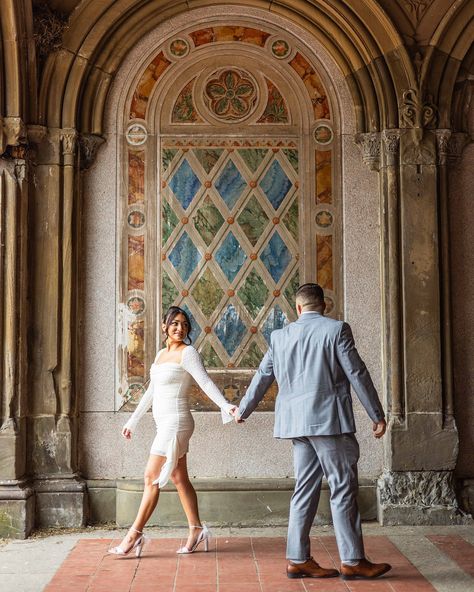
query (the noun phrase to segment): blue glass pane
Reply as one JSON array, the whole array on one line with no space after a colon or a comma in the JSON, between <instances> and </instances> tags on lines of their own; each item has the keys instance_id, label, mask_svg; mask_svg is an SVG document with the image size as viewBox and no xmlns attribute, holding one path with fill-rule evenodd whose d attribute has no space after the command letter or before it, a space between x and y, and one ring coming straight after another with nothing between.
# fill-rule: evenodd
<instances>
[{"instance_id":1,"label":"blue glass pane","mask_svg":"<svg viewBox=\"0 0 474 592\"><path fill-rule=\"evenodd\" d=\"M201 328L197 322L189 307L185 304L180 307L187 313L189 317L191 322L192 330L190 334L191 339L194 341L198 338L201 332Z\"/></svg>"},{"instance_id":2,"label":"blue glass pane","mask_svg":"<svg viewBox=\"0 0 474 592\"><path fill-rule=\"evenodd\" d=\"M242 177L232 160L229 160L218 179L215 186L220 195L227 205L229 209L232 209L240 196L246 184L245 180Z\"/></svg>"},{"instance_id":3,"label":"blue glass pane","mask_svg":"<svg viewBox=\"0 0 474 592\"><path fill-rule=\"evenodd\" d=\"M186 159L185 159L179 167L169 184L172 190L184 209L186 210L201 186L201 183Z\"/></svg>"},{"instance_id":4,"label":"blue glass pane","mask_svg":"<svg viewBox=\"0 0 474 592\"><path fill-rule=\"evenodd\" d=\"M260 257L265 266L276 283L280 280L291 259L291 255L287 247L277 232L276 231L263 251Z\"/></svg>"},{"instance_id":5,"label":"blue glass pane","mask_svg":"<svg viewBox=\"0 0 474 592\"><path fill-rule=\"evenodd\" d=\"M215 329L216 334L229 356L232 356L241 342L246 332L246 327L240 318L237 310L233 305L229 305L220 320Z\"/></svg>"},{"instance_id":6,"label":"blue glass pane","mask_svg":"<svg viewBox=\"0 0 474 592\"><path fill-rule=\"evenodd\" d=\"M201 258L201 255L186 232L184 232L169 255L169 259L179 274L183 281L187 281Z\"/></svg>"},{"instance_id":7,"label":"blue glass pane","mask_svg":"<svg viewBox=\"0 0 474 592\"><path fill-rule=\"evenodd\" d=\"M277 304L270 312L262 327L262 333L269 345L270 343L270 336L272 332L276 329L280 329L288 324L288 319L284 313Z\"/></svg>"},{"instance_id":8,"label":"blue glass pane","mask_svg":"<svg viewBox=\"0 0 474 592\"><path fill-rule=\"evenodd\" d=\"M242 248L231 231L226 237L216 253L215 259L230 282L231 283L241 268L245 260L246 256Z\"/></svg>"},{"instance_id":9,"label":"blue glass pane","mask_svg":"<svg viewBox=\"0 0 474 592\"><path fill-rule=\"evenodd\" d=\"M263 191L275 210L277 210L290 189L292 184L277 160L274 160L260 183L260 186Z\"/></svg>"}]
</instances>

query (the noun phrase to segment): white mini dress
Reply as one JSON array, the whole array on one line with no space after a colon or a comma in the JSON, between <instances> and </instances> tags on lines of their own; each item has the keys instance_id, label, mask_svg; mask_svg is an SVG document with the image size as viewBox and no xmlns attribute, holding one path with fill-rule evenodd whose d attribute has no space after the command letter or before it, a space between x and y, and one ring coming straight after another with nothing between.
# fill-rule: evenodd
<instances>
[{"instance_id":1,"label":"white mini dress","mask_svg":"<svg viewBox=\"0 0 474 592\"><path fill-rule=\"evenodd\" d=\"M228 411L235 406L228 403L207 373L203 365L199 354L193 346L187 346L182 353L181 363L171 362L159 363L159 358L163 350L159 352L150 370L150 384L134 412L124 427L129 429L133 433L139 421L152 405L152 410L157 429L157 433L150 450L150 454L165 456L167 460L163 466L159 476L153 483L162 488L167 483L180 458L188 452L190 438L194 430L194 420L190 410L189 395L193 379L208 397L221 408L223 423L233 420Z\"/></svg>"}]
</instances>

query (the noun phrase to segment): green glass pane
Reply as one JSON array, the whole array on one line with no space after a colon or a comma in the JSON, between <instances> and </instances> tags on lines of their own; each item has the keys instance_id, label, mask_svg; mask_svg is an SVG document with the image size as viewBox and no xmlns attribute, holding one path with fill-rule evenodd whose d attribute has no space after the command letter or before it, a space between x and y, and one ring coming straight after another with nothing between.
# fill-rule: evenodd
<instances>
[{"instance_id":1,"label":"green glass pane","mask_svg":"<svg viewBox=\"0 0 474 592\"><path fill-rule=\"evenodd\" d=\"M261 277L253 269L246 279L242 287L238 291L238 295L246 308L252 317L255 318L264 305L267 299L269 291Z\"/></svg>"},{"instance_id":2,"label":"green glass pane","mask_svg":"<svg viewBox=\"0 0 474 592\"><path fill-rule=\"evenodd\" d=\"M298 238L299 214L298 201L299 200L295 199L286 214L283 219L284 224L291 234L296 242L298 242Z\"/></svg>"},{"instance_id":3,"label":"green glass pane","mask_svg":"<svg viewBox=\"0 0 474 592\"><path fill-rule=\"evenodd\" d=\"M238 153L241 157L247 166L252 172L256 171L264 159L267 153L268 149L253 148L255 149L239 149Z\"/></svg>"},{"instance_id":4,"label":"green glass pane","mask_svg":"<svg viewBox=\"0 0 474 592\"><path fill-rule=\"evenodd\" d=\"M211 367L223 367L224 365L215 350L209 342L206 342L200 352L203 360L204 365L208 368Z\"/></svg>"},{"instance_id":5,"label":"green glass pane","mask_svg":"<svg viewBox=\"0 0 474 592\"><path fill-rule=\"evenodd\" d=\"M297 290L299 286L299 271L297 271L292 277L285 287L284 292L286 298L289 303L294 310L295 308L295 295Z\"/></svg>"},{"instance_id":6,"label":"green glass pane","mask_svg":"<svg viewBox=\"0 0 474 592\"><path fill-rule=\"evenodd\" d=\"M209 196L206 196L201 207L197 211L193 218L194 225L199 234L202 238L208 247L225 220L213 203Z\"/></svg>"},{"instance_id":7,"label":"green glass pane","mask_svg":"<svg viewBox=\"0 0 474 592\"><path fill-rule=\"evenodd\" d=\"M162 310L164 315L170 306L171 306L178 296L179 293L168 274L164 270L162 273Z\"/></svg>"},{"instance_id":8,"label":"green glass pane","mask_svg":"<svg viewBox=\"0 0 474 592\"><path fill-rule=\"evenodd\" d=\"M283 152L294 169L298 174L298 151L294 149L282 149Z\"/></svg>"},{"instance_id":9,"label":"green glass pane","mask_svg":"<svg viewBox=\"0 0 474 592\"><path fill-rule=\"evenodd\" d=\"M176 227L179 221L178 218L167 201L163 201L162 212L162 246L165 245L171 234Z\"/></svg>"},{"instance_id":10,"label":"green glass pane","mask_svg":"<svg viewBox=\"0 0 474 592\"><path fill-rule=\"evenodd\" d=\"M255 245L262 234L269 221L268 217L256 198L253 194L252 196L248 201L238 218L238 222L251 244Z\"/></svg>"},{"instance_id":11,"label":"green glass pane","mask_svg":"<svg viewBox=\"0 0 474 592\"><path fill-rule=\"evenodd\" d=\"M260 363L264 355L256 343L252 342L240 362L238 367L245 368L256 368Z\"/></svg>"},{"instance_id":12,"label":"green glass pane","mask_svg":"<svg viewBox=\"0 0 474 592\"><path fill-rule=\"evenodd\" d=\"M162 150L162 165L163 171L166 171L170 163L174 157L176 155L177 151L176 149L168 149L166 148Z\"/></svg>"},{"instance_id":13,"label":"green glass pane","mask_svg":"<svg viewBox=\"0 0 474 592\"><path fill-rule=\"evenodd\" d=\"M217 149L207 148L205 149L195 149L194 152L195 156L202 166L206 173L209 173L217 162L223 151L223 149Z\"/></svg>"},{"instance_id":14,"label":"green glass pane","mask_svg":"<svg viewBox=\"0 0 474 592\"><path fill-rule=\"evenodd\" d=\"M214 312L224 293L219 284L210 270L208 266L192 290L192 295L198 304L204 314L208 317Z\"/></svg>"}]
</instances>

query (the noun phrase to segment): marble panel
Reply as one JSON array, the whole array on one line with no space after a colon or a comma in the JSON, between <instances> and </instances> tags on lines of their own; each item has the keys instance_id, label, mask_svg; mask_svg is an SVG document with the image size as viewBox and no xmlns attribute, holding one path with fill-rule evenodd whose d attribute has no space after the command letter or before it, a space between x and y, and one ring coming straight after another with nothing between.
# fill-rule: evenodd
<instances>
[{"instance_id":1,"label":"marble panel","mask_svg":"<svg viewBox=\"0 0 474 592\"><path fill-rule=\"evenodd\" d=\"M162 168L163 172L167 170L169 166L169 165L177 153L179 151L176 149L166 148L162 148Z\"/></svg>"},{"instance_id":2,"label":"marble panel","mask_svg":"<svg viewBox=\"0 0 474 592\"><path fill-rule=\"evenodd\" d=\"M263 280L253 268L252 270L248 275L240 289L238 291L238 295L245 307L248 311L254 320L265 304L269 293L269 291Z\"/></svg>"},{"instance_id":3,"label":"marble panel","mask_svg":"<svg viewBox=\"0 0 474 592\"><path fill-rule=\"evenodd\" d=\"M297 244L298 244L299 240L299 212L298 197L296 197L287 212L283 218L283 222Z\"/></svg>"},{"instance_id":4,"label":"marble panel","mask_svg":"<svg viewBox=\"0 0 474 592\"><path fill-rule=\"evenodd\" d=\"M143 358L144 359L144 320L135 320L128 324L127 362L127 374L129 378L134 377L143 377L145 373Z\"/></svg>"},{"instance_id":5,"label":"marble panel","mask_svg":"<svg viewBox=\"0 0 474 592\"><path fill-rule=\"evenodd\" d=\"M246 257L245 253L240 244L231 231L226 236L216 253L215 258L217 262L229 281L232 282L240 270L245 261Z\"/></svg>"},{"instance_id":6,"label":"marble panel","mask_svg":"<svg viewBox=\"0 0 474 592\"><path fill-rule=\"evenodd\" d=\"M197 340L202 331L202 329L192 312L188 305L183 303L179 306L187 313L191 324L191 330L189 335L193 341Z\"/></svg>"},{"instance_id":7,"label":"marble panel","mask_svg":"<svg viewBox=\"0 0 474 592\"><path fill-rule=\"evenodd\" d=\"M217 353L211 344L207 340L201 348L200 352L204 365L209 368L222 368L224 365L222 361Z\"/></svg>"},{"instance_id":8,"label":"marble panel","mask_svg":"<svg viewBox=\"0 0 474 592\"><path fill-rule=\"evenodd\" d=\"M202 202L202 204L195 212L194 216L192 217L195 228L207 246L209 246L224 222L224 219L220 212L214 204L210 197L207 195Z\"/></svg>"},{"instance_id":9,"label":"marble panel","mask_svg":"<svg viewBox=\"0 0 474 592\"><path fill-rule=\"evenodd\" d=\"M262 326L262 333L266 340L270 346L270 336L273 331L277 329L280 329L287 325L289 321L287 317L278 304L276 304L270 311Z\"/></svg>"},{"instance_id":10,"label":"marble panel","mask_svg":"<svg viewBox=\"0 0 474 592\"><path fill-rule=\"evenodd\" d=\"M299 172L299 168L298 151L294 149L289 149L285 148L281 150L291 165L294 169L297 174Z\"/></svg>"},{"instance_id":11,"label":"marble panel","mask_svg":"<svg viewBox=\"0 0 474 592\"><path fill-rule=\"evenodd\" d=\"M145 265L144 258L144 235L140 235L138 236L128 236L128 290L132 290L136 289L143 290L144 286L144 269Z\"/></svg>"},{"instance_id":12,"label":"marble panel","mask_svg":"<svg viewBox=\"0 0 474 592\"><path fill-rule=\"evenodd\" d=\"M236 41L256 45L263 47L270 34L260 30L249 27L231 25L229 26L215 26L197 30L190 33L190 37L192 38L195 45L197 47L210 43Z\"/></svg>"},{"instance_id":13,"label":"marble panel","mask_svg":"<svg viewBox=\"0 0 474 592\"><path fill-rule=\"evenodd\" d=\"M302 54L297 52L290 64L300 77L304 83L313 106L314 115L315 119L330 119L330 113L329 104L326 91L318 75L312 66Z\"/></svg>"},{"instance_id":14,"label":"marble panel","mask_svg":"<svg viewBox=\"0 0 474 592\"><path fill-rule=\"evenodd\" d=\"M279 208L284 199L291 187L292 183L278 161L274 160L260 182L260 187L276 211Z\"/></svg>"},{"instance_id":15,"label":"marble panel","mask_svg":"<svg viewBox=\"0 0 474 592\"><path fill-rule=\"evenodd\" d=\"M254 246L260 238L269 221L269 219L256 197L252 193L252 195L239 215L237 220L249 242Z\"/></svg>"},{"instance_id":16,"label":"marble panel","mask_svg":"<svg viewBox=\"0 0 474 592\"><path fill-rule=\"evenodd\" d=\"M173 123L202 123L203 121L197 112L194 104L193 93L193 87L196 79L195 78L187 83L180 92L173 107L171 119Z\"/></svg>"},{"instance_id":17,"label":"marble panel","mask_svg":"<svg viewBox=\"0 0 474 592\"><path fill-rule=\"evenodd\" d=\"M246 325L243 323L237 310L232 304L229 304L215 328L215 333L225 349L229 356L233 355L240 344L246 332Z\"/></svg>"},{"instance_id":18,"label":"marble panel","mask_svg":"<svg viewBox=\"0 0 474 592\"><path fill-rule=\"evenodd\" d=\"M187 159L184 159L173 176L169 184L170 187L176 197L184 209L187 209L201 187L201 183L198 177L193 170Z\"/></svg>"},{"instance_id":19,"label":"marble panel","mask_svg":"<svg viewBox=\"0 0 474 592\"><path fill-rule=\"evenodd\" d=\"M247 148L245 149L238 149L237 152L251 172L255 173L265 158L268 152L268 149L260 148Z\"/></svg>"},{"instance_id":20,"label":"marble panel","mask_svg":"<svg viewBox=\"0 0 474 592\"><path fill-rule=\"evenodd\" d=\"M181 236L170 253L168 258L184 282L186 282L189 278L198 264L202 257L198 250L186 231Z\"/></svg>"},{"instance_id":21,"label":"marble panel","mask_svg":"<svg viewBox=\"0 0 474 592\"><path fill-rule=\"evenodd\" d=\"M256 368L260 363L263 357L263 353L255 341L252 341L246 350L238 365L239 367L244 368Z\"/></svg>"},{"instance_id":22,"label":"marble panel","mask_svg":"<svg viewBox=\"0 0 474 592\"><path fill-rule=\"evenodd\" d=\"M140 203L144 203L144 188L145 166L145 155L143 151L137 152L132 152L130 151L128 155L128 204L130 205Z\"/></svg>"},{"instance_id":23,"label":"marble panel","mask_svg":"<svg viewBox=\"0 0 474 592\"><path fill-rule=\"evenodd\" d=\"M223 149L211 148L198 148L193 150L194 154L206 173L209 174L219 160L223 152Z\"/></svg>"},{"instance_id":24,"label":"marble panel","mask_svg":"<svg viewBox=\"0 0 474 592\"><path fill-rule=\"evenodd\" d=\"M332 203L332 151L321 151L317 150L315 153L316 179L316 203Z\"/></svg>"},{"instance_id":25,"label":"marble panel","mask_svg":"<svg viewBox=\"0 0 474 592\"><path fill-rule=\"evenodd\" d=\"M300 284L300 278L299 271L296 271L291 277L291 279L287 283L284 292L285 297L294 311L296 309L295 296L298 288Z\"/></svg>"},{"instance_id":26,"label":"marble panel","mask_svg":"<svg viewBox=\"0 0 474 592\"><path fill-rule=\"evenodd\" d=\"M191 293L203 313L206 317L210 317L216 309L224 294L224 292L212 272L208 266L195 285Z\"/></svg>"},{"instance_id":27,"label":"marble panel","mask_svg":"<svg viewBox=\"0 0 474 592\"><path fill-rule=\"evenodd\" d=\"M173 231L179 223L179 220L175 213L168 202L163 199L162 206L162 246L164 246L168 240Z\"/></svg>"},{"instance_id":28,"label":"marble panel","mask_svg":"<svg viewBox=\"0 0 474 592\"><path fill-rule=\"evenodd\" d=\"M233 161L229 160L225 166L215 185L216 189L230 210L233 208L246 186L246 183Z\"/></svg>"},{"instance_id":29,"label":"marble panel","mask_svg":"<svg viewBox=\"0 0 474 592\"><path fill-rule=\"evenodd\" d=\"M179 293L175 286L173 282L165 270L162 270L162 280L161 284L162 288L161 292L162 310L163 316L169 308L169 307L173 305L177 298Z\"/></svg>"},{"instance_id":30,"label":"marble panel","mask_svg":"<svg viewBox=\"0 0 474 592\"><path fill-rule=\"evenodd\" d=\"M133 95L130 110L130 119L139 118L143 119L145 118L148 101L151 95L156 82L171 63L165 56L162 51L150 62L139 81Z\"/></svg>"},{"instance_id":31,"label":"marble panel","mask_svg":"<svg viewBox=\"0 0 474 592\"><path fill-rule=\"evenodd\" d=\"M333 239L332 235L318 235L316 237L317 259L317 280L323 289L333 289L333 256L332 258L333 247L332 243Z\"/></svg>"},{"instance_id":32,"label":"marble panel","mask_svg":"<svg viewBox=\"0 0 474 592\"><path fill-rule=\"evenodd\" d=\"M285 271L292 257L291 253L277 231L275 231L267 245L260 255L262 261L275 282L278 283L278 282Z\"/></svg>"}]
</instances>

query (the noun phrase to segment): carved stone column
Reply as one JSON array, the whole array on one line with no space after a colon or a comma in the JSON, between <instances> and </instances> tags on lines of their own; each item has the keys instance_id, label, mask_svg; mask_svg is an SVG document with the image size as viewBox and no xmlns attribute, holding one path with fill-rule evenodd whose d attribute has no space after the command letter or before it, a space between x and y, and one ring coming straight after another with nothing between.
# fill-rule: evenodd
<instances>
[{"instance_id":1,"label":"carved stone column","mask_svg":"<svg viewBox=\"0 0 474 592\"><path fill-rule=\"evenodd\" d=\"M36 523L41 526L80 526L85 523L86 515L85 483L77 476L77 412L74 388L73 346L76 322L74 292L76 277L74 252L76 241L74 228L77 160L77 132L73 129L49 129L39 141L36 151L35 184L33 197L30 234L32 242L31 257L32 342L31 347L32 368L31 377L32 401L30 406L29 429L31 436L29 444L30 471L34 479L36 495Z\"/></svg>"},{"instance_id":2,"label":"carved stone column","mask_svg":"<svg viewBox=\"0 0 474 592\"><path fill-rule=\"evenodd\" d=\"M446 324L445 295L440 293L440 277L445 265L440 241L444 242L443 217L438 153L442 157L444 144L436 141L446 136L431 129L435 122L436 110L430 103L420 101L416 90L405 91L400 108L400 130L388 130L383 133L384 147L381 174L382 200L385 205L385 227L384 276L386 348L385 353L387 404L389 415L389 429L385 439L385 469L378 483L380 521L385 524L447 524L462 520L458 512L452 477L457 455L458 435L453 421L449 385L450 358L446 356ZM401 151L397 155L398 141Z\"/></svg>"},{"instance_id":3,"label":"carved stone column","mask_svg":"<svg viewBox=\"0 0 474 592\"><path fill-rule=\"evenodd\" d=\"M0 537L26 538L34 526L34 500L33 491L25 478L26 470L26 384L27 362L26 340L27 332L27 263L28 167L23 122L18 118L6 118L1 122L0 173Z\"/></svg>"}]
</instances>

